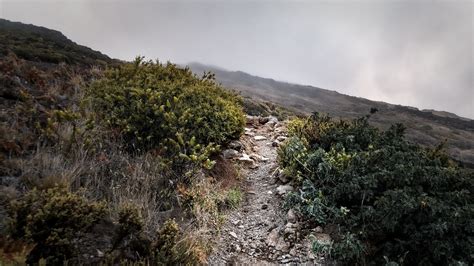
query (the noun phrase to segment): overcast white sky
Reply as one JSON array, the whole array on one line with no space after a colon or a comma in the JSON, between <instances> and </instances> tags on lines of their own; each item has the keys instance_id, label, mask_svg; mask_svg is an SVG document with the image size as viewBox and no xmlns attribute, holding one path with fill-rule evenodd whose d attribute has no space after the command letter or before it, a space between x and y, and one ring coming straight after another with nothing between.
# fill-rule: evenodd
<instances>
[{"instance_id":1,"label":"overcast white sky","mask_svg":"<svg viewBox=\"0 0 474 266\"><path fill-rule=\"evenodd\" d=\"M198 62L215 65L232 70L240 70L256 75L295 83L312 85L370 99L424 108L450 111L474 119L474 1L385 1L381 0L347 1L169 1L39 0L0 0L0 17L60 30L73 41L103 52L114 58L131 59L138 55L179 63Z\"/></svg>"}]
</instances>

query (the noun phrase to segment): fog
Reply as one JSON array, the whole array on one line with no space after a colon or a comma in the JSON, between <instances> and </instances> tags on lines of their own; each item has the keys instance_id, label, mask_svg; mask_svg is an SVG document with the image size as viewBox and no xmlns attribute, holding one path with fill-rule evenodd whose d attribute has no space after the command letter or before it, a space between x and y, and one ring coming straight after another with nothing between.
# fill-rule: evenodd
<instances>
[{"instance_id":1,"label":"fog","mask_svg":"<svg viewBox=\"0 0 474 266\"><path fill-rule=\"evenodd\" d=\"M314 1L310 2L282 1L102 1L71 0L67 1L48 1L0 0L0 16L10 20L39 25L59 30L74 41L100 51L112 57L129 60L139 54L154 59L179 63L198 62L217 66L232 70L240 70L256 75L294 83L311 85L369 99L430 109L450 111L462 116L474 118L474 2L470 1Z\"/></svg>"}]
</instances>

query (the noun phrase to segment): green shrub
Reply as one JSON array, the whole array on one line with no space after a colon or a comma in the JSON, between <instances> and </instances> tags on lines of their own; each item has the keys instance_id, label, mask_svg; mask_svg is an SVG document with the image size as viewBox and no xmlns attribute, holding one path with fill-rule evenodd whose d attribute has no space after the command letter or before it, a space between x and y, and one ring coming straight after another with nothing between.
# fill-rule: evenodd
<instances>
[{"instance_id":1,"label":"green shrub","mask_svg":"<svg viewBox=\"0 0 474 266\"><path fill-rule=\"evenodd\" d=\"M336 121L316 114L305 120L300 120L290 124L290 139L279 150L280 165L302 186L299 192L289 195L286 205L297 209L310 221L323 225L328 224L337 225L338 229L333 235L334 242L330 253L340 261L350 264L381 264L387 261L403 261L407 264L436 265L444 265L457 262L472 263L474 251L474 176L473 171L455 166L442 152L440 148L429 150L408 142L403 138L404 128L401 124L393 126L385 132L381 132L368 124L368 116L351 121Z\"/></svg>"},{"instance_id":2,"label":"green shrub","mask_svg":"<svg viewBox=\"0 0 474 266\"><path fill-rule=\"evenodd\" d=\"M187 68L183 69L171 63L163 64L138 58L132 63L126 63L117 68L108 70L104 78L93 83L87 90L87 97L100 120L108 126L118 131L131 150L145 150L156 149L159 153L164 154L179 162L184 161L198 162L210 166L209 155L220 145L239 137L243 130L244 118L239 97L221 88L213 79L213 75L207 74L200 78L196 76Z\"/></svg>"},{"instance_id":3,"label":"green shrub","mask_svg":"<svg viewBox=\"0 0 474 266\"><path fill-rule=\"evenodd\" d=\"M151 240L147 238L143 232L144 223L139 210L135 205L127 204L120 208L118 215L118 227L116 228L115 237L113 245L113 250L109 259L110 259L116 263L122 263L127 261L131 262L135 262L152 259L152 244Z\"/></svg>"},{"instance_id":4,"label":"green shrub","mask_svg":"<svg viewBox=\"0 0 474 266\"><path fill-rule=\"evenodd\" d=\"M49 263L59 263L74 256L73 241L80 232L85 232L99 221L105 218L106 214L105 204L99 203L91 203L79 195L69 192L63 188L57 187L42 191L34 189L30 191L20 199L12 203L11 209L13 221L12 226L12 237L19 239L25 239L35 244L35 246L28 256L28 263L36 263L43 258Z\"/></svg>"},{"instance_id":5,"label":"green shrub","mask_svg":"<svg viewBox=\"0 0 474 266\"><path fill-rule=\"evenodd\" d=\"M173 220L167 220L162 226L158 233L156 242L155 243L155 249L157 262L160 264L166 264L166 265L175 263L179 261L179 256L176 245L180 234L180 230L178 224Z\"/></svg>"}]
</instances>

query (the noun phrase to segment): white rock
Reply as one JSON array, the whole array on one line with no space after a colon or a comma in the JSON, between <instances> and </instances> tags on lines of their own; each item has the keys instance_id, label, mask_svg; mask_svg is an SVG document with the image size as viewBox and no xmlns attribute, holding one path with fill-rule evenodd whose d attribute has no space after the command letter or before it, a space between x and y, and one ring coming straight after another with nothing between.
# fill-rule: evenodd
<instances>
[{"instance_id":1,"label":"white rock","mask_svg":"<svg viewBox=\"0 0 474 266\"><path fill-rule=\"evenodd\" d=\"M252 162L254 162L250 157L250 156L245 153L241 154L243 155L237 160L241 161L254 163Z\"/></svg>"},{"instance_id":2,"label":"white rock","mask_svg":"<svg viewBox=\"0 0 474 266\"><path fill-rule=\"evenodd\" d=\"M264 136L257 135L259 136L254 136L254 138L256 141L260 141L268 139Z\"/></svg>"},{"instance_id":3,"label":"white rock","mask_svg":"<svg viewBox=\"0 0 474 266\"><path fill-rule=\"evenodd\" d=\"M282 142L286 140L288 138L284 136L278 136L276 139L277 141Z\"/></svg>"},{"instance_id":4,"label":"white rock","mask_svg":"<svg viewBox=\"0 0 474 266\"><path fill-rule=\"evenodd\" d=\"M290 185L281 185L277 187L277 190L276 188L278 194L283 196L284 195L294 190L294 188Z\"/></svg>"},{"instance_id":5,"label":"white rock","mask_svg":"<svg viewBox=\"0 0 474 266\"><path fill-rule=\"evenodd\" d=\"M103 252L98 249L97 250L97 256L100 258L104 257L104 252Z\"/></svg>"},{"instance_id":6,"label":"white rock","mask_svg":"<svg viewBox=\"0 0 474 266\"><path fill-rule=\"evenodd\" d=\"M228 235L230 235L236 239L238 239L238 237L236 233L232 231L228 233L230 234Z\"/></svg>"}]
</instances>

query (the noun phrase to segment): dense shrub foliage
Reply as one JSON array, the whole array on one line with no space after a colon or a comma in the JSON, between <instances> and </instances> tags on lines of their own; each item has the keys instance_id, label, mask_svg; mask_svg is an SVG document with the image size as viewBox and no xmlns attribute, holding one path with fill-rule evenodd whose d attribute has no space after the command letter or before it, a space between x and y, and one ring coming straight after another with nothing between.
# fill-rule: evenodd
<instances>
[{"instance_id":1,"label":"dense shrub foliage","mask_svg":"<svg viewBox=\"0 0 474 266\"><path fill-rule=\"evenodd\" d=\"M337 228L331 231L334 242L329 246L324 248L315 243L315 251L324 250L340 261L352 264L379 264L389 261L403 262L408 265L418 264L425 265L445 265L457 262L473 263L474 245L474 174L471 170L458 168L442 153L441 148L430 150L411 144L404 139L404 127L396 124L384 133L369 125L368 116L352 121L336 121L328 117L315 114L307 119L298 119L291 122L289 126L290 139L279 150L279 163L301 186L300 191L289 196L287 204L294 207L312 222Z\"/></svg>"},{"instance_id":2,"label":"dense shrub foliage","mask_svg":"<svg viewBox=\"0 0 474 266\"><path fill-rule=\"evenodd\" d=\"M28 263L35 263L44 258L48 263L58 263L68 259L74 256L73 240L82 232L86 232L99 221L106 217L106 209L104 204L90 202L78 195L69 192L63 188L57 187L45 190L32 190L23 197L17 201L13 202L11 209L13 219L12 228L12 236L16 238L22 238L32 242L35 246L28 256Z\"/></svg>"},{"instance_id":3,"label":"dense shrub foliage","mask_svg":"<svg viewBox=\"0 0 474 266\"><path fill-rule=\"evenodd\" d=\"M183 69L171 63L163 64L158 62L146 61L138 58L132 63L128 63L107 72L104 78L96 82L87 90L87 94L94 110L98 113L100 119L110 127L118 130L130 148L144 150L157 149L161 154L165 154L175 159L179 157L193 161L206 162L209 154L213 152L217 146L225 143L231 139L238 138L243 130L244 118L239 98L221 88L214 80L212 75L207 74L200 78L196 77L188 68Z\"/></svg>"}]
</instances>

